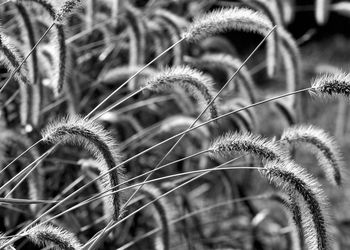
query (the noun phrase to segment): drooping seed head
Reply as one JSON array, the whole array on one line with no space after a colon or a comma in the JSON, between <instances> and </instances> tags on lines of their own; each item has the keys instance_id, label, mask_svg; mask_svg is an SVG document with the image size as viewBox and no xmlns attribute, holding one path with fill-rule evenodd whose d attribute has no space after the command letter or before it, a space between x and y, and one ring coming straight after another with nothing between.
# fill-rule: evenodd
<instances>
[{"instance_id":1,"label":"drooping seed head","mask_svg":"<svg viewBox=\"0 0 350 250\"><path fill-rule=\"evenodd\" d=\"M333 74L326 74L320 75L315 78L312 83L312 89L309 91L311 95L314 95L322 98L326 98L338 96L342 97L347 99L350 98L350 76L349 74L344 72L339 72L341 73Z\"/></svg>"},{"instance_id":2,"label":"drooping seed head","mask_svg":"<svg viewBox=\"0 0 350 250\"><path fill-rule=\"evenodd\" d=\"M57 12L56 16L55 21L58 22L58 23L63 21L66 17L68 15L74 10L81 1L82 0L66 0L61 7Z\"/></svg>"},{"instance_id":3,"label":"drooping seed head","mask_svg":"<svg viewBox=\"0 0 350 250\"><path fill-rule=\"evenodd\" d=\"M253 134L249 133L227 133L227 134L216 139L211 145L209 149L211 155L215 157L219 156L224 157L232 157L236 153L247 153L252 154L257 157L263 160L268 161L277 161L285 159L285 154L283 150L281 150L278 144L274 142Z\"/></svg>"},{"instance_id":4,"label":"drooping seed head","mask_svg":"<svg viewBox=\"0 0 350 250\"><path fill-rule=\"evenodd\" d=\"M52 246L56 249L75 250L79 250L82 246L74 234L63 229L52 225L47 224L45 225L41 225L35 226L25 232L29 240L39 246L44 247Z\"/></svg>"},{"instance_id":5,"label":"drooping seed head","mask_svg":"<svg viewBox=\"0 0 350 250\"><path fill-rule=\"evenodd\" d=\"M233 30L252 32L260 34L264 36L272 29L273 25L264 14L245 8L232 8L228 9L215 10L209 13L203 15L195 19L188 29L183 35L184 38L189 41L192 42L198 41L206 37L214 35L223 32Z\"/></svg>"},{"instance_id":6,"label":"drooping seed head","mask_svg":"<svg viewBox=\"0 0 350 250\"><path fill-rule=\"evenodd\" d=\"M274 186L289 195L293 195L296 199L300 207L303 228L306 238L306 243L309 250L328 250L330 246L330 234L328 230L330 219L327 211L328 204L319 183L313 178L302 168L292 161L281 161L275 162L271 161L266 164L264 169L258 171Z\"/></svg>"},{"instance_id":7,"label":"drooping seed head","mask_svg":"<svg viewBox=\"0 0 350 250\"><path fill-rule=\"evenodd\" d=\"M324 172L326 177L332 184L340 186L342 182L342 176L343 162L341 154L339 147L333 137L332 137L322 129L312 126L299 125L288 128L284 131L281 137L281 141L287 141L289 144L294 145L296 144L304 149L309 150L315 154L321 167Z\"/></svg>"},{"instance_id":8,"label":"drooping seed head","mask_svg":"<svg viewBox=\"0 0 350 250\"><path fill-rule=\"evenodd\" d=\"M116 188L111 188L119 185L121 173L120 171L121 167L109 172L106 176L106 173L117 165L120 161L120 157L116 142L111 137L102 126L90 120L77 117L70 117L52 123L45 128L42 133L43 142L60 143L68 143L81 146L93 155L98 160L99 164L100 175L103 175L102 180L102 186L107 190L116 190ZM121 200L120 194L116 193L111 196L109 196L104 199L105 211L109 216L113 216L113 219L117 220L120 214Z\"/></svg>"},{"instance_id":9,"label":"drooping seed head","mask_svg":"<svg viewBox=\"0 0 350 250\"><path fill-rule=\"evenodd\" d=\"M191 68L187 66L177 66L170 68L166 69L157 74L146 83L145 88L154 91L167 91L172 90L176 87L180 87L182 89L190 96L196 99L199 105L200 110L204 110L205 107L211 103L210 107L207 110L204 114L204 119L215 118L218 116L217 105L217 100L212 102L216 93L213 86L214 84L212 79L208 76L197 70Z\"/></svg>"}]
</instances>

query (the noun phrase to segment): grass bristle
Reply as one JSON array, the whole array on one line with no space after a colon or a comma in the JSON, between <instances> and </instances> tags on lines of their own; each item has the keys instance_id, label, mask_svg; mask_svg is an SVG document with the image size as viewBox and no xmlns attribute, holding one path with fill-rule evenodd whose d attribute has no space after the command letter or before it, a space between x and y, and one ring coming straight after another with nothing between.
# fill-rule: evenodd
<instances>
[{"instance_id":1,"label":"grass bristle","mask_svg":"<svg viewBox=\"0 0 350 250\"><path fill-rule=\"evenodd\" d=\"M172 90L175 86L179 86L180 88L184 89L187 95L194 97L198 102L200 110L204 110L205 107L213 100L215 95L214 84L213 80L208 76L199 71L186 66L179 66L177 67L169 68L164 70L157 74L148 81L145 86L147 89L155 91L167 91ZM215 100L204 114L204 119L212 119L218 116L217 105L217 101Z\"/></svg>"},{"instance_id":2,"label":"grass bristle","mask_svg":"<svg viewBox=\"0 0 350 250\"><path fill-rule=\"evenodd\" d=\"M329 73L327 74L323 74L316 77L312 82L311 87L310 94L318 97L325 98L335 97L338 96L346 99L350 98L350 76L349 74L344 72L339 72L341 73L333 74Z\"/></svg>"},{"instance_id":3,"label":"grass bristle","mask_svg":"<svg viewBox=\"0 0 350 250\"><path fill-rule=\"evenodd\" d=\"M93 121L77 117L62 118L60 121L53 122L43 130L42 135L44 141L56 144L58 143L63 144L69 143L81 146L97 158L99 164L100 176L117 165L121 161L116 142L111 137L108 132L106 132L102 126ZM106 200L105 206L110 207L105 210L110 212L115 220L117 220L120 214L121 199L119 194L117 193L111 196L113 197L108 196L105 200ZM102 185L105 189L109 189L119 184L121 172L119 167L119 170L115 170L110 172L102 178Z\"/></svg>"},{"instance_id":4,"label":"grass bristle","mask_svg":"<svg viewBox=\"0 0 350 250\"><path fill-rule=\"evenodd\" d=\"M55 226L49 225L38 225L40 226L35 226L27 231L25 233L29 239L31 241L37 245L43 247L53 247L54 249L77 250L81 249L81 244L73 233L67 231L61 228Z\"/></svg>"},{"instance_id":5,"label":"grass bristle","mask_svg":"<svg viewBox=\"0 0 350 250\"><path fill-rule=\"evenodd\" d=\"M268 161L274 161L283 160L285 157L285 153L280 149L279 145L274 142L264 138L260 136L249 133L227 133L227 134L216 139L211 145L209 149L211 155L215 157L233 157L237 153L246 153L251 154L263 160Z\"/></svg>"},{"instance_id":6,"label":"grass bristle","mask_svg":"<svg viewBox=\"0 0 350 250\"><path fill-rule=\"evenodd\" d=\"M209 13L203 15L195 19L188 29L183 35L187 40L193 42L198 41L204 38L223 32L231 30L254 32L265 36L273 27L272 23L268 20L264 14L245 8L231 8L229 9L224 9L213 11Z\"/></svg>"},{"instance_id":7,"label":"grass bristle","mask_svg":"<svg viewBox=\"0 0 350 250\"><path fill-rule=\"evenodd\" d=\"M305 172L305 170L292 161L283 161L273 162L267 162L264 169L260 170L263 176L267 178L269 182L277 188L288 194L291 194L295 196L300 206L302 217L302 222L305 234L307 247L311 250L325 250L330 248L330 234L328 230L329 228L328 204L319 183L313 178Z\"/></svg>"},{"instance_id":8,"label":"grass bristle","mask_svg":"<svg viewBox=\"0 0 350 250\"><path fill-rule=\"evenodd\" d=\"M291 127L285 130L281 136L281 140L285 140L292 145L297 145L301 147L306 150L309 150L315 154L323 171L324 171L326 177L330 183L340 186L342 183L342 178L343 160L339 148L334 138L332 137L322 129L309 125L310 126L302 125L296 125L298 126Z\"/></svg>"}]
</instances>

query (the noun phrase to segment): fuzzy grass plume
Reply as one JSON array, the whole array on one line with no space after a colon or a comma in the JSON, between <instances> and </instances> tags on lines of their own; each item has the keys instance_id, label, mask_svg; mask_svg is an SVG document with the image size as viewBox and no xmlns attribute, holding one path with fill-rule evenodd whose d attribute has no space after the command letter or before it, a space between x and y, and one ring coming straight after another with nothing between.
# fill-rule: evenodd
<instances>
[{"instance_id":1,"label":"fuzzy grass plume","mask_svg":"<svg viewBox=\"0 0 350 250\"><path fill-rule=\"evenodd\" d=\"M343 162L339 147L333 138L327 133L322 129L318 128L314 126L297 125L289 128L284 131L281 137L281 141L287 141L289 144L294 145L296 144L304 149L309 150L315 154L322 169L323 170L328 181L335 185L341 186L342 182L342 176L341 174L343 166Z\"/></svg>"},{"instance_id":2,"label":"fuzzy grass plume","mask_svg":"<svg viewBox=\"0 0 350 250\"><path fill-rule=\"evenodd\" d=\"M53 247L54 249L65 250L80 250L82 246L74 234L65 230L52 225L47 224L43 225L35 226L25 232L29 240L39 246L44 247Z\"/></svg>"},{"instance_id":3,"label":"fuzzy grass plume","mask_svg":"<svg viewBox=\"0 0 350 250\"><path fill-rule=\"evenodd\" d=\"M195 19L188 29L183 35L185 39L191 42L199 41L206 37L214 35L223 32L234 30L251 32L260 34L263 36L267 35L269 31L273 28L272 24L264 14L245 8L231 8L229 9L223 9L211 12L203 15Z\"/></svg>"},{"instance_id":4,"label":"fuzzy grass plume","mask_svg":"<svg viewBox=\"0 0 350 250\"><path fill-rule=\"evenodd\" d=\"M219 156L224 157L232 157L236 153L248 153L258 157L263 160L270 161L274 161L283 160L285 157L285 153L280 148L278 144L274 142L253 134L249 133L241 133L229 133L216 139L211 145L209 149L210 154L215 157Z\"/></svg>"},{"instance_id":5,"label":"fuzzy grass plume","mask_svg":"<svg viewBox=\"0 0 350 250\"><path fill-rule=\"evenodd\" d=\"M319 183L313 178L305 172L305 170L292 161L281 161L275 162L271 161L266 164L264 169L260 170L263 176L274 186L289 195L295 196L300 206L302 217L302 223L306 238L306 244L309 250L326 250L330 249L330 235L328 231L329 219L327 209L328 204Z\"/></svg>"},{"instance_id":6,"label":"fuzzy grass plume","mask_svg":"<svg viewBox=\"0 0 350 250\"><path fill-rule=\"evenodd\" d=\"M246 8L230 8L228 9L223 9L210 12L194 19L193 23L189 27L187 31L183 34L183 38L190 42L196 42L202 40L207 37L220 33L232 30L242 31L256 33L266 37L273 28L273 25L269 19L263 14ZM267 42L267 60L269 64L268 69L268 75L272 76L274 72L273 72L275 60L277 56L277 41L272 37L268 37Z\"/></svg>"},{"instance_id":7,"label":"fuzzy grass plume","mask_svg":"<svg viewBox=\"0 0 350 250\"><path fill-rule=\"evenodd\" d=\"M120 161L120 157L116 143L108 133L104 129L104 128L95 122L87 119L83 119L79 117L69 117L56 122L54 122L47 126L42 133L43 141L58 144L58 143L62 144L70 143L81 146L97 158L99 165L100 175L104 174L110 169L116 166ZM108 196L105 201L106 211L112 213L113 220L117 220L120 215L121 199L119 194L115 193L112 197ZM115 170L110 172L102 178L102 186L107 190L113 189L111 188L120 184L120 170Z\"/></svg>"},{"instance_id":8,"label":"fuzzy grass plume","mask_svg":"<svg viewBox=\"0 0 350 250\"><path fill-rule=\"evenodd\" d=\"M74 9L76 9L81 1L82 0L66 0L57 12L55 18L55 22L58 23L59 23L65 20L67 16L68 15L72 13Z\"/></svg>"},{"instance_id":9,"label":"fuzzy grass plume","mask_svg":"<svg viewBox=\"0 0 350 250\"><path fill-rule=\"evenodd\" d=\"M168 91L173 89L177 86L185 90L188 95L194 97L198 102L200 110L204 110L205 107L211 102L215 95L214 84L212 79L199 71L186 66L179 66L166 69L157 74L147 82L145 88L154 91ZM207 111L204 115L204 119L212 119L218 116L217 105L217 101L214 101Z\"/></svg>"},{"instance_id":10,"label":"fuzzy grass plume","mask_svg":"<svg viewBox=\"0 0 350 250\"><path fill-rule=\"evenodd\" d=\"M322 98L326 98L338 96L348 99L350 96L350 77L348 73L342 72L338 72L340 73L336 73L332 74L333 73L324 74L317 76L312 82L311 88L309 92L310 92L311 95L314 95Z\"/></svg>"}]
</instances>

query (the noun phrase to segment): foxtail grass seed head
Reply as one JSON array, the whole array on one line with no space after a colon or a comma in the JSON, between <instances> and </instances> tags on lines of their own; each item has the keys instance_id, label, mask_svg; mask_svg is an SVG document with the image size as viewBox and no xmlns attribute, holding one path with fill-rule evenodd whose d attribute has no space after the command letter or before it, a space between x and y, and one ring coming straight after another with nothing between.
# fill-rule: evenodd
<instances>
[{"instance_id":1,"label":"foxtail grass seed head","mask_svg":"<svg viewBox=\"0 0 350 250\"><path fill-rule=\"evenodd\" d=\"M289 195L295 196L300 206L302 217L302 223L306 238L306 244L309 250L328 250L330 246L330 234L328 231L330 221L328 213L328 204L319 183L313 178L302 168L292 161L279 161L275 162L271 161L265 164L265 168L260 170L261 174L274 186Z\"/></svg>"},{"instance_id":2,"label":"foxtail grass seed head","mask_svg":"<svg viewBox=\"0 0 350 250\"><path fill-rule=\"evenodd\" d=\"M213 87L214 83L212 79L208 76L199 71L186 66L175 66L177 67L168 68L164 70L157 74L146 83L145 87L150 90L155 91L166 91L173 90L177 86L185 90L186 93L196 99L199 105L200 110L205 110L204 109L213 99L216 94L216 92ZM204 119L212 119L218 117L217 100L215 100L204 114Z\"/></svg>"},{"instance_id":3,"label":"foxtail grass seed head","mask_svg":"<svg viewBox=\"0 0 350 250\"><path fill-rule=\"evenodd\" d=\"M312 95L323 98L327 98L339 96L348 99L350 98L350 78L349 74L344 72L339 72L341 73L333 74L323 74L316 77L312 82L311 88L309 92Z\"/></svg>"},{"instance_id":4,"label":"foxtail grass seed head","mask_svg":"<svg viewBox=\"0 0 350 250\"><path fill-rule=\"evenodd\" d=\"M228 9L224 9L213 11L196 18L185 33L183 33L183 38L190 42L196 42L213 35L232 30L242 31L256 33L266 37L273 28L273 25L269 19L263 14L246 8L230 8ZM271 36L267 38L267 70L270 77L274 75L278 48L277 36Z\"/></svg>"},{"instance_id":5,"label":"foxtail grass seed head","mask_svg":"<svg viewBox=\"0 0 350 250\"><path fill-rule=\"evenodd\" d=\"M81 1L82 0L66 0L61 7L57 12L55 20L55 22L59 23L63 21L67 16L67 15L71 14L72 11L77 8Z\"/></svg>"},{"instance_id":6,"label":"foxtail grass seed head","mask_svg":"<svg viewBox=\"0 0 350 250\"><path fill-rule=\"evenodd\" d=\"M332 184L340 186L342 183L342 177L343 161L339 147L334 138L332 137L322 129L318 128L314 126L297 125L289 128L284 131L281 137L281 141L286 141L292 145L296 145L296 144L304 149L309 150L315 154L321 167L324 172L327 179Z\"/></svg>"},{"instance_id":7,"label":"foxtail grass seed head","mask_svg":"<svg viewBox=\"0 0 350 250\"><path fill-rule=\"evenodd\" d=\"M245 8L231 8L227 9L223 9L214 11L203 15L195 19L188 29L183 35L185 39L191 42L199 41L205 38L219 33L228 31L232 30L252 32L260 34L264 36L273 28L272 24L264 14Z\"/></svg>"},{"instance_id":8,"label":"foxtail grass seed head","mask_svg":"<svg viewBox=\"0 0 350 250\"><path fill-rule=\"evenodd\" d=\"M100 125L90 120L81 118L77 116L78 117L70 117L62 119L59 121L53 122L44 129L42 133L43 141L46 142L50 142L55 144L60 143L68 143L81 146L93 155L99 163L100 176L114 167L119 163L121 158L116 143L105 129ZM120 214L121 200L119 193L116 193L111 196L106 197L104 205L108 208L104 210L113 213L106 216L112 216L114 220L117 220ZM102 178L102 186L107 190L112 189L120 183L120 177L121 173L120 168L110 172Z\"/></svg>"},{"instance_id":9,"label":"foxtail grass seed head","mask_svg":"<svg viewBox=\"0 0 350 250\"><path fill-rule=\"evenodd\" d=\"M228 157L232 158L237 153L248 153L268 162L269 161L277 161L285 159L285 154L283 150L281 150L278 144L274 142L256 135L249 133L227 133L227 134L216 139L211 145L209 149L210 153L213 157Z\"/></svg>"},{"instance_id":10,"label":"foxtail grass seed head","mask_svg":"<svg viewBox=\"0 0 350 250\"><path fill-rule=\"evenodd\" d=\"M52 225L47 224L45 225L41 225L35 226L27 231L25 233L28 239L37 245L41 247L47 247L51 246L55 249L74 250L80 250L82 246L76 236L72 233L66 230L57 227Z\"/></svg>"}]
</instances>

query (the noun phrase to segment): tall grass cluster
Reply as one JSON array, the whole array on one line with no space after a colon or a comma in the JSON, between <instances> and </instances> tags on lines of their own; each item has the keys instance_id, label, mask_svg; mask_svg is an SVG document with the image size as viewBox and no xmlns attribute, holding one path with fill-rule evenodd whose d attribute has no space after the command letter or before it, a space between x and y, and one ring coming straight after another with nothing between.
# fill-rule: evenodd
<instances>
[{"instance_id":1,"label":"tall grass cluster","mask_svg":"<svg viewBox=\"0 0 350 250\"><path fill-rule=\"evenodd\" d=\"M347 169L342 144L337 139L345 136L344 130L336 129L337 138L320 124L312 124L307 118L305 105L317 105L328 99L340 99L338 109L346 109L350 95L350 73L329 65L311 79L306 77L305 62L300 44L287 29L293 21L298 7L294 0L188 1L64 0L3 0L0 4L0 105L1 109L0 132L0 249L7 249L252 249L268 249L317 250L340 249L339 222L329 194L347 189ZM347 13L348 2L332 4L330 0L315 0L312 10L318 25L325 25L333 12ZM334 126L341 128L346 125L347 115L344 111ZM234 44L248 37L248 44Z\"/></svg>"}]
</instances>

